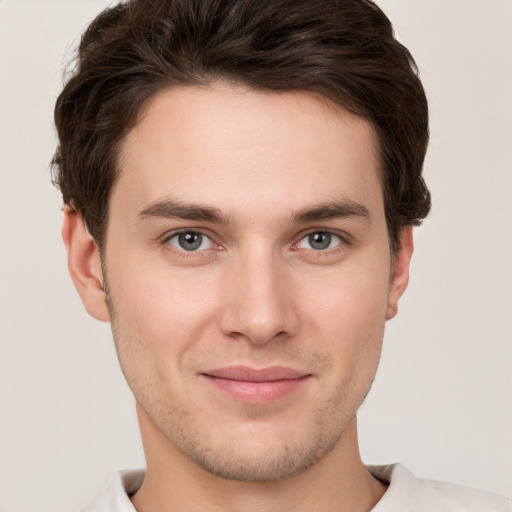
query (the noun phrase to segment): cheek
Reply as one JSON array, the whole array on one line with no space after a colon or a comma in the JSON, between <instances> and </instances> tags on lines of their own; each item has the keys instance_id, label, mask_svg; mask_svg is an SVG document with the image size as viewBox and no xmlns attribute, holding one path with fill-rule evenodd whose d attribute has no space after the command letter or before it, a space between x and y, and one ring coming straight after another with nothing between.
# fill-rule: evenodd
<instances>
[{"instance_id":1,"label":"cheek","mask_svg":"<svg viewBox=\"0 0 512 512\"><path fill-rule=\"evenodd\" d=\"M335 370L343 380L345 386L349 382L359 381L362 383L372 379L379 360L384 331L387 302L388 281L385 268L382 272L354 273L347 272L346 277L335 282L333 278L327 292L316 295L314 301L310 300L309 323L309 336L318 338L318 333L321 333L320 345L332 359Z\"/></svg>"},{"instance_id":2,"label":"cheek","mask_svg":"<svg viewBox=\"0 0 512 512\"><path fill-rule=\"evenodd\" d=\"M126 265L121 273L112 272L112 278L109 282L111 298L114 309L112 326L120 361L128 379L145 374L159 380L169 380L181 364L185 353L197 342L207 325L211 325L211 319L215 302L212 283L196 277L192 278L186 275L170 275L169 270L164 267L156 270L134 263L132 272Z\"/></svg>"},{"instance_id":3,"label":"cheek","mask_svg":"<svg viewBox=\"0 0 512 512\"><path fill-rule=\"evenodd\" d=\"M360 269L347 267L340 270L334 270L327 274L320 276L314 281L310 279L307 287L303 287L301 303L307 310L308 317L321 321L322 330L328 329L333 335L354 334L358 331L362 334L367 331L371 331L373 326L384 324L388 300L389 278L389 269L382 265L379 269L364 268ZM317 290L312 297L309 290Z\"/></svg>"}]
</instances>

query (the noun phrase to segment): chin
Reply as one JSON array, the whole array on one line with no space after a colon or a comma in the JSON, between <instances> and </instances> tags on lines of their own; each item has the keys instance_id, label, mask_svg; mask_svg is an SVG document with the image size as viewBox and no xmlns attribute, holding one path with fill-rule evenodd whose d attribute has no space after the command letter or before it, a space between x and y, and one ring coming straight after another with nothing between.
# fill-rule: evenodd
<instances>
[{"instance_id":1,"label":"chin","mask_svg":"<svg viewBox=\"0 0 512 512\"><path fill-rule=\"evenodd\" d=\"M225 438L220 431L216 437L204 438L197 436L190 436L186 439L168 439L188 458L193 461L200 467L213 475L228 480L250 482L274 482L293 477L312 467L334 448L343 434L343 430L331 431L325 430L321 424L303 430L298 436L298 431L271 435L267 430L264 434L258 429L253 429L249 432L233 429L226 433Z\"/></svg>"},{"instance_id":2,"label":"chin","mask_svg":"<svg viewBox=\"0 0 512 512\"><path fill-rule=\"evenodd\" d=\"M224 448L215 452L211 451L193 454L189 454L201 468L218 477L228 480L250 482L273 482L293 477L308 469L320 460L332 447L321 451L317 447L301 448L289 445L279 446L279 454L275 449L270 453L247 453L247 446L243 447L243 450L236 446L228 452Z\"/></svg>"}]
</instances>

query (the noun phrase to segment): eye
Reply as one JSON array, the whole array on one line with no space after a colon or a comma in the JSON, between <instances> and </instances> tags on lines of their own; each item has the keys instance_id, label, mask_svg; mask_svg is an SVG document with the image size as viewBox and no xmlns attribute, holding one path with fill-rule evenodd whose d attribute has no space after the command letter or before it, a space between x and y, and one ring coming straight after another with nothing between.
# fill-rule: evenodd
<instances>
[{"instance_id":1,"label":"eye","mask_svg":"<svg viewBox=\"0 0 512 512\"><path fill-rule=\"evenodd\" d=\"M165 241L175 248L179 250L190 252L206 250L212 247L213 243L211 239L202 233L193 231L185 231L174 234Z\"/></svg>"},{"instance_id":2,"label":"eye","mask_svg":"<svg viewBox=\"0 0 512 512\"><path fill-rule=\"evenodd\" d=\"M323 251L334 248L341 244L343 241L340 236L330 232L314 232L307 235L301 239L297 245L299 248L308 249L312 249L316 251Z\"/></svg>"}]
</instances>

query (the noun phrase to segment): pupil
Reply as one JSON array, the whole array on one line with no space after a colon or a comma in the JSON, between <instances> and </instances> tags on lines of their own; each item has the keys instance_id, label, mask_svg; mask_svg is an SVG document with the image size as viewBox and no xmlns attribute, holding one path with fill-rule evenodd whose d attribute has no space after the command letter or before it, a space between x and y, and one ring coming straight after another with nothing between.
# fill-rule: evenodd
<instances>
[{"instance_id":1,"label":"pupil","mask_svg":"<svg viewBox=\"0 0 512 512\"><path fill-rule=\"evenodd\" d=\"M195 250L201 246L202 240L202 235L199 233L183 233L179 235L179 244L184 250L191 251Z\"/></svg>"},{"instance_id":2,"label":"pupil","mask_svg":"<svg viewBox=\"0 0 512 512\"><path fill-rule=\"evenodd\" d=\"M327 233L314 233L309 236L309 242L311 246L315 249L319 250L323 250L329 247L331 242L331 234Z\"/></svg>"}]
</instances>

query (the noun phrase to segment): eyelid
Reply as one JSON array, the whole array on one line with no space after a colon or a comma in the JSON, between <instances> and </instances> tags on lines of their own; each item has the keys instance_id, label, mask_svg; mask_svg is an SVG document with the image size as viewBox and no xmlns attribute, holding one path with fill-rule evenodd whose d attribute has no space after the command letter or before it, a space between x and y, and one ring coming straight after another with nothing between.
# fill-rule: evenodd
<instances>
[{"instance_id":1,"label":"eyelid","mask_svg":"<svg viewBox=\"0 0 512 512\"><path fill-rule=\"evenodd\" d=\"M223 248L220 244L216 242L215 236L211 234L209 230L202 228L190 227L192 228L178 228L167 232L159 238L159 243L170 251L177 254L188 257L196 256L212 249L217 250L222 250ZM193 251L188 251L182 248L176 247L169 242L171 239L176 237L181 234L185 234L186 233L198 233L211 242L211 246L207 248Z\"/></svg>"},{"instance_id":2,"label":"eyelid","mask_svg":"<svg viewBox=\"0 0 512 512\"><path fill-rule=\"evenodd\" d=\"M167 231L159 237L159 242L163 243L167 242L170 238L174 237L180 234L189 233L197 233L202 235L212 240L212 242L214 237L209 230L203 228L193 227L186 227L184 228L178 228Z\"/></svg>"},{"instance_id":3,"label":"eyelid","mask_svg":"<svg viewBox=\"0 0 512 512\"><path fill-rule=\"evenodd\" d=\"M329 246L323 249L316 249L313 247L300 247L302 248L315 251L326 252L335 249L340 245L344 243L341 237L335 233L325 232L314 232L301 238L297 244L301 246L303 243L310 244L310 237L317 234L326 235L330 236L329 240ZM334 246L330 247L333 242Z\"/></svg>"},{"instance_id":4,"label":"eyelid","mask_svg":"<svg viewBox=\"0 0 512 512\"><path fill-rule=\"evenodd\" d=\"M179 228L168 231L159 237L159 244L164 245L174 252L185 253L190 256L205 252L210 249L220 250L224 249L223 245L215 239L219 238L208 229L199 227ZM348 232L330 228L310 228L303 231L295 237L295 242L292 243L291 250L295 251L302 250L318 253L322 253L327 254L353 244L354 242L353 238ZM172 238L184 233L197 233L211 241L213 247L194 251L188 251L174 247L168 242ZM313 233L327 233L337 237L341 241L335 247L323 250L308 249L299 247L299 243Z\"/></svg>"},{"instance_id":5,"label":"eyelid","mask_svg":"<svg viewBox=\"0 0 512 512\"><path fill-rule=\"evenodd\" d=\"M324 250L304 249L305 250L310 250L316 252L328 252L334 250L341 245L346 246L350 245L354 242L352 236L345 232L330 228L311 228L301 233L297 236L296 240L292 245L292 249L296 250L301 249L298 244L307 237L312 234L318 233L322 233L334 235L340 239L340 243L333 248Z\"/></svg>"}]
</instances>

